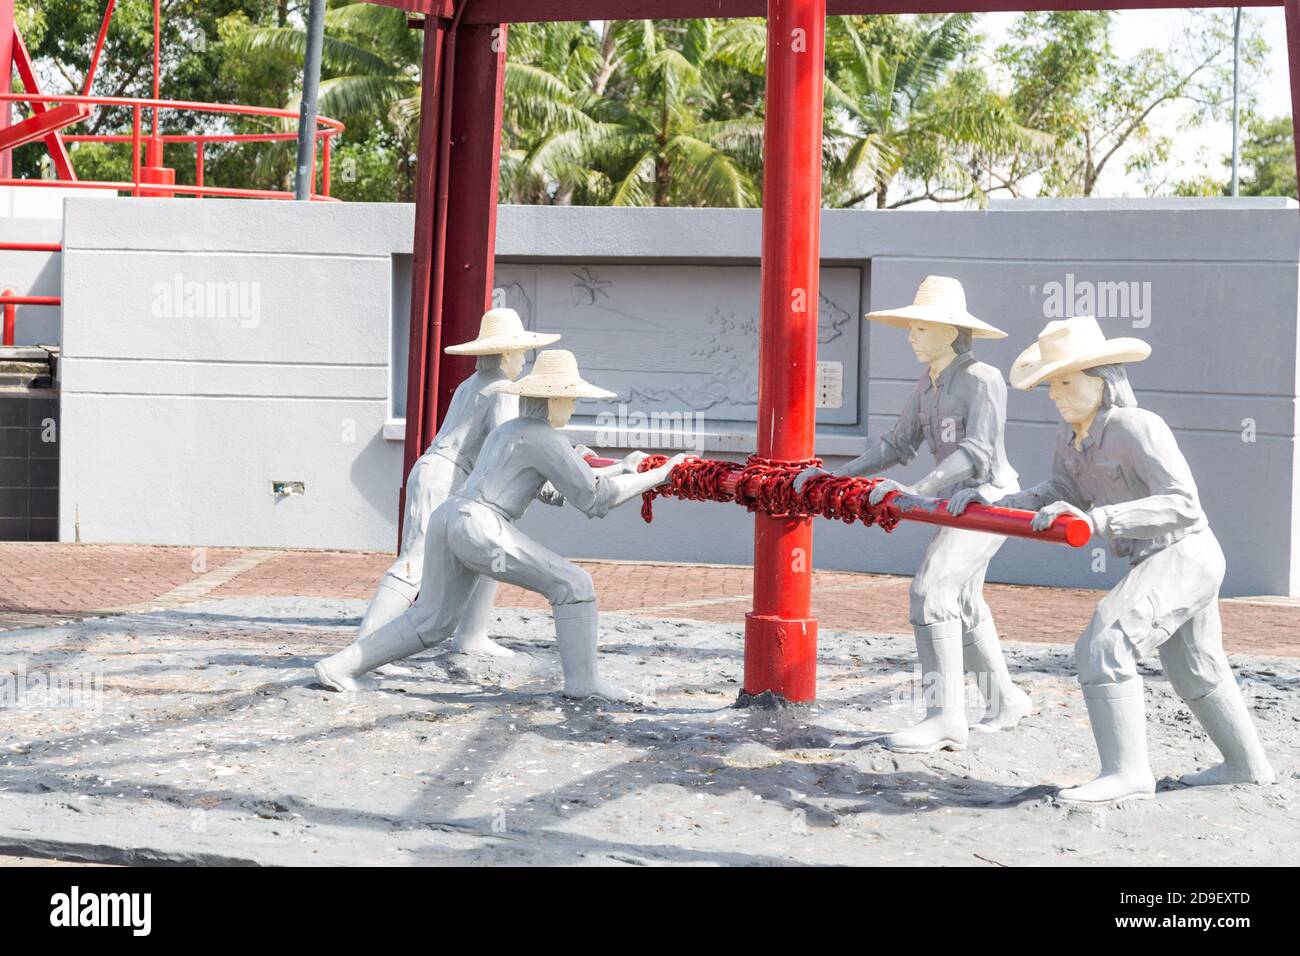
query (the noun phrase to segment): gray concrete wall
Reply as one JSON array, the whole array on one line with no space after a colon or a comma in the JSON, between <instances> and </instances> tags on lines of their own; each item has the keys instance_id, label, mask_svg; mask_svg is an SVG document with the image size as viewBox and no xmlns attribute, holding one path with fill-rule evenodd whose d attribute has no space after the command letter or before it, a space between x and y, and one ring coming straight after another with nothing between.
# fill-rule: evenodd
<instances>
[{"instance_id":1,"label":"gray concrete wall","mask_svg":"<svg viewBox=\"0 0 1300 956\"><path fill-rule=\"evenodd\" d=\"M363 548L390 546L400 466L401 424L388 416L404 377L405 304L398 302L411 235L410 208L181 201L69 203L65 259L64 538L89 540ZM1133 373L1141 402L1169 418L1198 478L1205 505L1229 557L1228 593L1300 593L1295 460L1300 213L1283 203L1088 203L1006 205L987 211L829 211L824 214L820 354L827 376L816 451L834 465L862 451L866 434L888 426L920 371L900 332L856 319L865 310L910 301L916 285L929 271L956 275L966 286L972 311L1010 332L1006 341L976 344L979 357L1005 370L1052 314L1051 283L1112 291L1112 308L1099 308L1106 333L1148 338L1156 353ZM703 451L740 457L752 450L760 214L756 211L502 207L498 230L498 300L517 306L532 326L561 330L593 380L615 389L632 410L700 414ZM554 548L578 556L749 563L753 522L740 508L668 501L647 528L632 505L593 523L568 510L534 508L524 521ZM814 559L819 567L911 573L929 535L923 528L880 531L822 523ZM198 282L260 282L263 318L257 326L154 316L154 287L179 273ZM1010 542L990 569L992 580L1101 587L1122 574L1122 562L1038 544ZM1010 397L1009 454L1026 484L1047 474L1056 417L1042 390ZM616 452L633 438L595 417L618 406L583 403L573 436ZM307 494L276 502L268 486L274 480L306 480ZM920 461L900 474L918 478L926 464Z\"/></svg>"},{"instance_id":2,"label":"gray concrete wall","mask_svg":"<svg viewBox=\"0 0 1300 956\"><path fill-rule=\"evenodd\" d=\"M384 439L384 425L390 416L390 365L394 255L409 255L413 226L411 207L361 204L298 204L248 201L122 200L109 202L72 200L67 204L64 259L63 445L60 526L61 540L381 549L393 544L401 445ZM271 490L274 482L304 482L305 494L278 498Z\"/></svg>"}]
</instances>

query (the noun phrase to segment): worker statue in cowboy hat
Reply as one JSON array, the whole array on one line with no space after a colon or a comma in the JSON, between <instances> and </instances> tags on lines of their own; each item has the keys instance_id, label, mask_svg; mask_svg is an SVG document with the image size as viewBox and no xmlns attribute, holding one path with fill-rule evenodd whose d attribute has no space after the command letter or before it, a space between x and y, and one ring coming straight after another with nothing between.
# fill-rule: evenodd
<instances>
[{"instance_id":1,"label":"worker statue in cowboy hat","mask_svg":"<svg viewBox=\"0 0 1300 956\"><path fill-rule=\"evenodd\" d=\"M482 318L478 337L471 341L446 347L447 354L476 356L476 370L457 387L439 431L424 454L414 464L407 479L402 541L397 559L384 574L362 620L358 636L364 637L396 618L413 604L420 587L424 560L426 524L432 514L469 476L484 440L494 428L518 415L517 397L494 391L494 386L516 379L522 370L526 352L558 341L561 335L527 331L514 309L501 308L488 311ZM487 638L487 625L497 584L484 578L475 585L451 647L460 652L508 655L512 652Z\"/></svg>"},{"instance_id":2,"label":"worker statue in cowboy hat","mask_svg":"<svg viewBox=\"0 0 1300 956\"><path fill-rule=\"evenodd\" d=\"M359 637L351 646L315 665L316 677L333 690L354 690L356 676L452 638L481 577L507 582L542 595L552 604L566 696L577 698L596 696L622 702L637 696L598 677L596 663L598 629L596 595L590 574L521 532L515 524L546 485L589 517L601 517L613 508L666 481L672 468L686 457L680 454L660 467L641 473L596 473L561 431L571 416L577 399L609 399L616 395L582 380L572 352L552 350L540 353L531 373L518 381L499 381L495 391L522 398L519 416L498 426L484 441L470 476L428 519L420 593L411 608L378 629Z\"/></svg>"},{"instance_id":3,"label":"worker statue in cowboy hat","mask_svg":"<svg viewBox=\"0 0 1300 956\"><path fill-rule=\"evenodd\" d=\"M970 348L974 338L1004 338L1007 334L968 313L961 282L945 276L928 276L922 283L911 306L868 313L869 320L909 330L909 342L924 371L893 428L869 441L867 452L834 474L853 476L874 475L894 465L909 463L923 444L929 447L937 466L911 489L887 478L874 487L870 500L877 504L890 491L903 490L916 495L945 497L962 488L977 488L996 498L1018 489L1017 476L1006 458L1003 435L1006 417L1006 385L999 370L975 360ZM976 729L992 731L1015 726L1030 710L1030 697L1012 683L1003 657L994 620L982 594L986 568L1006 538L963 529L943 528L932 539L911 584L909 618L913 625L922 672L927 716L917 725L886 738L886 746L903 753L965 748L969 730L964 704L965 671L973 671L988 706ZM796 478L796 491L826 471L812 467Z\"/></svg>"},{"instance_id":4,"label":"worker statue in cowboy hat","mask_svg":"<svg viewBox=\"0 0 1300 956\"><path fill-rule=\"evenodd\" d=\"M1028 390L1045 381L1065 423L1058 435L1050 479L1020 493L997 498L972 488L951 499L948 509L958 515L971 500L1037 510L1033 525L1040 530L1067 511L1088 522L1116 555L1130 558L1130 571L1100 602L1074 649L1079 676L1101 763L1101 774L1091 782L1060 791L1062 801L1097 803L1150 795L1156 787L1148 761L1142 678L1138 675L1137 661L1157 649L1170 684L1186 703L1225 759L1219 765L1181 778L1187 784L1271 783L1275 777L1222 647L1218 593L1225 570L1225 558L1201 508L1195 481L1169 427L1158 415L1137 406L1125 365L1147 359L1151 350L1145 342L1132 338L1106 339L1095 318L1085 316L1050 322L1010 370L1012 386Z\"/></svg>"}]
</instances>

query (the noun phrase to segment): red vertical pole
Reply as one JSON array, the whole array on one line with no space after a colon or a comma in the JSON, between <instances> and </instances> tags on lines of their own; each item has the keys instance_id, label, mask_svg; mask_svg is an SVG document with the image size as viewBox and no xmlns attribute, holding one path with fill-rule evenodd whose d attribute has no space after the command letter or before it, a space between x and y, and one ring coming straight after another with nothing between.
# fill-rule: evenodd
<instances>
[{"instance_id":1,"label":"red vertical pole","mask_svg":"<svg viewBox=\"0 0 1300 956\"><path fill-rule=\"evenodd\" d=\"M441 344L449 344L475 338L483 312L491 306L506 52L507 24L460 26L456 43L450 135L451 139L448 187L448 214L442 294ZM441 422L457 385L473 372L474 358L439 353L436 394L427 395L426 420Z\"/></svg>"},{"instance_id":2,"label":"red vertical pole","mask_svg":"<svg viewBox=\"0 0 1300 956\"><path fill-rule=\"evenodd\" d=\"M1292 107L1293 141L1295 148L1297 175L1297 182L1300 183L1300 0L1284 0L1286 36L1287 40L1289 76Z\"/></svg>"},{"instance_id":3,"label":"red vertical pole","mask_svg":"<svg viewBox=\"0 0 1300 956\"><path fill-rule=\"evenodd\" d=\"M0 332L0 344L7 347L15 345L15 330L16 304L7 301L3 307L3 328ZM17 294L11 289L4 289L0 294L7 297Z\"/></svg>"},{"instance_id":4,"label":"red vertical pole","mask_svg":"<svg viewBox=\"0 0 1300 956\"><path fill-rule=\"evenodd\" d=\"M421 95L421 120L415 188L415 217L406 405L406 431L401 490L399 496L399 541L405 500L405 480L415 461L423 452L423 415L427 376L437 374L436 364L430 369L426 364L434 227L437 216L437 190L444 44L447 22L431 15L424 22L424 46Z\"/></svg>"},{"instance_id":5,"label":"red vertical pole","mask_svg":"<svg viewBox=\"0 0 1300 956\"><path fill-rule=\"evenodd\" d=\"M0 93L10 93L13 72L14 34L14 0L0 0ZM12 149L0 153L0 178L12 178ZM0 130L10 126L12 114L11 102L0 102Z\"/></svg>"},{"instance_id":6,"label":"red vertical pole","mask_svg":"<svg viewBox=\"0 0 1300 956\"><path fill-rule=\"evenodd\" d=\"M768 0L768 21L757 441L758 457L791 461L809 458L814 454L815 401L825 10L826 0ZM752 696L769 690L792 702L812 702L816 692L816 620L811 614L812 519L781 519L755 514L754 605L746 620L744 691Z\"/></svg>"}]
</instances>

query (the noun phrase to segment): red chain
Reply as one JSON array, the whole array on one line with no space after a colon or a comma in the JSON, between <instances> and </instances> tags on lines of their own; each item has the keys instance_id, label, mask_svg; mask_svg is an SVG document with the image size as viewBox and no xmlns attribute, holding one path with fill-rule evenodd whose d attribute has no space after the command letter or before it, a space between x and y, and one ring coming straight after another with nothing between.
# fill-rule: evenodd
<instances>
[{"instance_id":1,"label":"red chain","mask_svg":"<svg viewBox=\"0 0 1300 956\"><path fill-rule=\"evenodd\" d=\"M653 502L656 497L670 497L688 500L734 501L745 506L750 512L760 511L777 518L817 515L850 523L860 521L868 526L877 525L889 533L898 523L898 518L885 507L869 504L868 498L878 479L830 476L816 476L805 482L802 493L793 490L794 480L804 469L823 465L819 458L790 461L769 459L754 455L744 464L727 461L688 458L674 468L665 483L643 493L642 518L648 523L653 520ZM662 455L650 455L638 466L641 473L662 466L669 459ZM723 488L723 480L735 476L735 494L728 494Z\"/></svg>"}]
</instances>

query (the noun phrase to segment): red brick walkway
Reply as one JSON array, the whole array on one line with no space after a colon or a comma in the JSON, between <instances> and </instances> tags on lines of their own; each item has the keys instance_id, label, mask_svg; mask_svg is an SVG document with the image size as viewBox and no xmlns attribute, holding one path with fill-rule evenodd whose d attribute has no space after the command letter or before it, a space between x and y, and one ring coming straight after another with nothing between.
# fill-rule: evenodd
<instances>
[{"instance_id":1,"label":"red brick walkway","mask_svg":"<svg viewBox=\"0 0 1300 956\"><path fill-rule=\"evenodd\" d=\"M254 551L157 547L48 544L0 544L0 631L160 601L168 606L208 597L289 596L365 599L392 558L385 554L348 552ZM666 617L741 624L750 604L752 583L749 569L740 567L609 562L579 562L593 574L603 610L652 617ZM814 608L823 628L907 634L907 577L817 571L814 577ZM1086 624L1099 595L1097 591L988 584L985 594L1007 640L1071 643ZM1300 607L1229 600L1222 605L1227 645L1230 651L1300 656ZM504 586L497 602L503 606L545 608L539 596Z\"/></svg>"}]
</instances>

